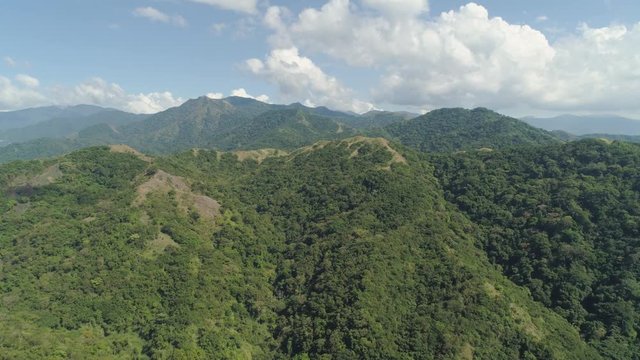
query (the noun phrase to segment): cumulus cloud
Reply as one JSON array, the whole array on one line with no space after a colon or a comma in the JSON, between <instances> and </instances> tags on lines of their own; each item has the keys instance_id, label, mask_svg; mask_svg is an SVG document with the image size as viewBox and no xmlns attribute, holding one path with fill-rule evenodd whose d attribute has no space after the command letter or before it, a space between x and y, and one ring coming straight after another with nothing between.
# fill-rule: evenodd
<instances>
[{"instance_id":1,"label":"cumulus cloud","mask_svg":"<svg viewBox=\"0 0 640 360\"><path fill-rule=\"evenodd\" d=\"M17 83L6 77L0 75L0 110L10 110L40 105L49 104L48 98L32 87L26 86L18 82Z\"/></svg>"},{"instance_id":2,"label":"cumulus cloud","mask_svg":"<svg viewBox=\"0 0 640 360\"><path fill-rule=\"evenodd\" d=\"M38 79L27 75L17 75L14 81L0 75L0 110L12 110L29 107L49 105L65 105L90 104L115 108L135 113L155 113L182 104L185 100L168 92L158 92L131 94L115 83L110 83L100 78L95 78L69 88L65 87L41 88Z\"/></svg>"},{"instance_id":3,"label":"cumulus cloud","mask_svg":"<svg viewBox=\"0 0 640 360\"><path fill-rule=\"evenodd\" d=\"M239 88L231 91L231 96L235 96L239 97L248 98L256 100L263 102L269 102L269 96L262 94L264 95L255 96L251 95L243 88Z\"/></svg>"},{"instance_id":4,"label":"cumulus cloud","mask_svg":"<svg viewBox=\"0 0 640 360\"><path fill-rule=\"evenodd\" d=\"M181 27L187 26L187 22L185 18L179 15L170 15L163 12L155 8L151 7L140 7L133 10L132 14L137 17L142 17L150 20L156 22L160 22L170 24Z\"/></svg>"},{"instance_id":5,"label":"cumulus cloud","mask_svg":"<svg viewBox=\"0 0 640 360\"><path fill-rule=\"evenodd\" d=\"M313 106L322 105L337 109L362 113L370 110L374 107L368 103L353 99L352 91L344 86L334 77L328 75L310 59L300 55L297 48L292 48L275 49L268 55L264 61L255 58L245 61L250 72L265 79L278 86L279 92L285 99L294 100L304 99L305 103Z\"/></svg>"},{"instance_id":6,"label":"cumulus cloud","mask_svg":"<svg viewBox=\"0 0 640 360\"><path fill-rule=\"evenodd\" d=\"M428 12L428 2L416 0L383 1L379 0L329 0L322 7L305 9L295 16L288 15L283 8L268 8L263 23L274 32L269 40L274 49L297 48L309 56L322 54L349 66L369 69L380 77L380 83L372 91L375 102L429 108L447 106L486 106L501 109L520 106L544 109L619 111L624 110L640 110L640 105L635 98L640 88L640 23L631 27L619 26L593 28L583 25L572 35L550 42L543 33L527 25L511 24L499 17L491 17L485 7L474 3L431 17L417 16ZM280 84L286 90L289 85L278 77L273 70L266 71L259 69L258 73Z\"/></svg>"},{"instance_id":7,"label":"cumulus cloud","mask_svg":"<svg viewBox=\"0 0 640 360\"><path fill-rule=\"evenodd\" d=\"M224 98L224 94L219 92L210 92L212 93L207 93L206 96L211 99L220 99Z\"/></svg>"},{"instance_id":8,"label":"cumulus cloud","mask_svg":"<svg viewBox=\"0 0 640 360\"><path fill-rule=\"evenodd\" d=\"M24 74L19 74L15 76L16 81L28 88L37 88L40 84L38 79L28 75Z\"/></svg>"},{"instance_id":9,"label":"cumulus cloud","mask_svg":"<svg viewBox=\"0 0 640 360\"><path fill-rule=\"evenodd\" d=\"M127 92L117 84L108 82L100 78L94 78L77 85L70 89L59 88L54 90L52 95L60 104L91 104L116 108L135 113L153 113L164 110L168 108L182 104L185 100L181 98L176 98L169 92L159 92L131 94Z\"/></svg>"},{"instance_id":10,"label":"cumulus cloud","mask_svg":"<svg viewBox=\"0 0 640 360\"><path fill-rule=\"evenodd\" d=\"M253 14L257 13L257 0L190 0L193 2L205 4L210 5L224 9L229 10L246 13Z\"/></svg>"}]
</instances>

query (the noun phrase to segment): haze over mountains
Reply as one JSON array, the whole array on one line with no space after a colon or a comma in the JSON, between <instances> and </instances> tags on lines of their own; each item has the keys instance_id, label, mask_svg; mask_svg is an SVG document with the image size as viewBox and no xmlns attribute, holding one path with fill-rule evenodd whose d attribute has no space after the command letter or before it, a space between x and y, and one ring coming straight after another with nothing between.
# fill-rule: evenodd
<instances>
[{"instance_id":1,"label":"haze over mountains","mask_svg":"<svg viewBox=\"0 0 640 360\"><path fill-rule=\"evenodd\" d=\"M564 131L575 135L604 134L633 136L640 135L640 121L619 116L607 115L590 115L586 116L570 115L561 115L549 118L529 117L524 117L522 120L536 127L551 131L556 130Z\"/></svg>"}]
</instances>

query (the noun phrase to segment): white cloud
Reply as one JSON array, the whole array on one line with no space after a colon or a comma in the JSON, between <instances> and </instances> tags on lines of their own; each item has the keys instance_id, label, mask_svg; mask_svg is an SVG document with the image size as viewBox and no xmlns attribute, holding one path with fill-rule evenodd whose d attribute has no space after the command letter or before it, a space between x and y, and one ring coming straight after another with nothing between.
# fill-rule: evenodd
<instances>
[{"instance_id":1,"label":"white cloud","mask_svg":"<svg viewBox=\"0 0 640 360\"><path fill-rule=\"evenodd\" d=\"M183 16L177 15L169 15L155 8L151 7L140 7L133 10L132 14L137 17L142 17L148 19L152 21L165 23L170 24L181 27L187 26L187 22Z\"/></svg>"},{"instance_id":2,"label":"white cloud","mask_svg":"<svg viewBox=\"0 0 640 360\"><path fill-rule=\"evenodd\" d=\"M159 92L132 94L127 93L124 89L117 84L108 82L100 78L94 78L69 89L59 88L55 90L52 95L58 103L70 105L75 104L91 104L116 108L136 113L153 113L164 110L168 108L182 104L185 100L181 98L176 98L169 92Z\"/></svg>"},{"instance_id":3,"label":"white cloud","mask_svg":"<svg viewBox=\"0 0 640 360\"><path fill-rule=\"evenodd\" d=\"M44 89L40 87L38 79L25 75L17 75L15 83L6 77L0 76L0 110L12 110L29 107L49 105L65 105L90 104L115 108L136 113L154 113L181 104L186 100L174 96L169 92L159 92L132 94L127 92L117 84L107 82L100 78L95 78L77 85L70 88L60 86Z\"/></svg>"},{"instance_id":4,"label":"white cloud","mask_svg":"<svg viewBox=\"0 0 640 360\"><path fill-rule=\"evenodd\" d=\"M0 110L11 110L41 105L51 104L46 97L35 89L23 85L19 83L13 83L10 79L0 75Z\"/></svg>"},{"instance_id":5,"label":"white cloud","mask_svg":"<svg viewBox=\"0 0 640 360\"><path fill-rule=\"evenodd\" d=\"M164 13L159 10L152 7L141 7L133 10L133 15L139 17L143 17L153 21L163 22L167 23L170 22L170 16Z\"/></svg>"},{"instance_id":6,"label":"white cloud","mask_svg":"<svg viewBox=\"0 0 640 360\"><path fill-rule=\"evenodd\" d=\"M632 27L612 26L596 29L584 25L571 35L565 35L551 43L543 33L527 25L511 24L499 17L490 17L487 9L474 3L429 18L417 16L428 11L427 3L422 1L342 0L329 0L320 8L305 9L296 16L290 16L281 8L268 8L263 23L274 32L269 40L274 49L296 48L312 57L316 54L323 54L348 66L368 69L380 77L380 83L372 91L375 102L429 108L447 106L485 106L500 109L519 107L546 109L609 111L640 111L640 103L636 98L640 88L640 22ZM282 66L286 61L277 60L272 66L252 59L248 64L258 74L279 85L283 93L301 95L297 83L287 80L296 73L297 66ZM398 13L400 3L404 4L405 14Z\"/></svg>"},{"instance_id":7,"label":"white cloud","mask_svg":"<svg viewBox=\"0 0 640 360\"><path fill-rule=\"evenodd\" d=\"M210 93L207 93L206 96L211 99L220 99L224 98L224 94L219 92L214 92Z\"/></svg>"},{"instance_id":8,"label":"white cloud","mask_svg":"<svg viewBox=\"0 0 640 360\"><path fill-rule=\"evenodd\" d=\"M223 9L246 13L253 14L257 13L257 0L191 0L191 1L204 4L215 6Z\"/></svg>"},{"instance_id":9,"label":"white cloud","mask_svg":"<svg viewBox=\"0 0 640 360\"><path fill-rule=\"evenodd\" d=\"M4 62L7 67L15 67L17 66L17 62L12 58L8 56L5 56L3 59Z\"/></svg>"},{"instance_id":10,"label":"white cloud","mask_svg":"<svg viewBox=\"0 0 640 360\"><path fill-rule=\"evenodd\" d=\"M544 15L539 15L541 16L536 17L536 21L539 22L544 22L549 20L548 16Z\"/></svg>"},{"instance_id":11,"label":"white cloud","mask_svg":"<svg viewBox=\"0 0 640 360\"><path fill-rule=\"evenodd\" d=\"M269 102L269 96L265 95L253 96L247 93L247 91L243 88L239 88L231 91L231 96L235 96L239 97L248 98L256 100L263 102Z\"/></svg>"},{"instance_id":12,"label":"white cloud","mask_svg":"<svg viewBox=\"0 0 640 360\"><path fill-rule=\"evenodd\" d=\"M297 100L304 99L305 104L327 106L334 109L351 111L363 113L370 110L374 107L368 103L353 99L353 95L351 90L342 86L337 79L326 74L310 59L299 55L297 47L273 50L264 61L255 58L245 61L250 72L264 78L277 85L281 96L288 100Z\"/></svg>"},{"instance_id":13,"label":"white cloud","mask_svg":"<svg viewBox=\"0 0 640 360\"><path fill-rule=\"evenodd\" d=\"M40 84L38 79L28 75L24 74L19 74L15 76L16 81L28 88L37 88Z\"/></svg>"},{"instance_id":14,"label":"white cloud","mask_svg":"<svg viewBox=\"0 0 640 360\"><path fill-rule=\"evenodd\" d=\"M362 0L363 4L393 18L404 19L417 16L428 11L429 7L427 0Z\"/></svg>"},{"instance_id":15,"label":"white cloud","mask_svg":"<svg viewBox=\"0 0 640 360\"><path fill-rule=\"evenodd\" d=\"M156 92L145 94L143 93L128 95L126 105L124 108L133 113L156 113L167 109L168 108L181 105L186 100L174 97L172 93L166 91L164 92Z\"/></svg>"}]
</instances>

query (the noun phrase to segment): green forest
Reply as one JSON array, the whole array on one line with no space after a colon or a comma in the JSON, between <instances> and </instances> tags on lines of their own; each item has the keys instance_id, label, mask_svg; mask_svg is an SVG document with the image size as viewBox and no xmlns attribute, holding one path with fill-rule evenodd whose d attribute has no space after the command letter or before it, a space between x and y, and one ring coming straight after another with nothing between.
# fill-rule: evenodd
<instances>
[{"instance_id":1,"label":"green forest","mask_svg":"<svg viewBox=\"0 0 640 360\"><path fill-rule=\"evenodd\" d=\"M126 145L109 145L104 133L93 127L74 139L54 139L65 155L0 164L0 359L640 359L640 144L594 139L565 141L552 134L485 109L443 109L410 120L398 113L392 122L361 125L382 115L372 114L349 127L349 119L322 109L313 112L292 106L282 109L266 108L249 100L242 104L190 102L151 123L150 117L126 126L148 137L129 135L145 147L145 155ZM91 147L91 136L99 136L105 144Z\"/></svg>"}]
</instances>

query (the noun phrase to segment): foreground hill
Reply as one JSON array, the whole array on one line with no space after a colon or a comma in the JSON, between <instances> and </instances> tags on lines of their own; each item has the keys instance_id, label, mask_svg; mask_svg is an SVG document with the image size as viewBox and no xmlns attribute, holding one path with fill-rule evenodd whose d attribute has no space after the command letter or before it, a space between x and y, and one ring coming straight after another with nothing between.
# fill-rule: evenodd
<instances>
[{"instance_id":1,"label":"foreground hill","mask_svg":"<svg viewBox=\"0 0 640 360\"><path fill-rule=\"evenodd\" d=\"M600 350L602 355L611 359L634 359L640 356L638 333L640 329L640 154L639 145L601 140L584 140L566 144L531 148L526 147L489 153L477 152L436 157L436 173L442 184L447 198L479 225L478 243L511 280L528 288L535 299L564 317L580 330L583 337Z\"/></svg>"},{"instance_id":2,"label":"foreground hill","mask_svg":"<svg viewBox=\"0 0 640 360\"><path fill-rule=\"evenodd\" d=\"M468 149L491 148L501 148L519 145L534 145L553 144L559 142L553 135L543 130L534 128L519 120L499 114L488 109L480 108L469 110L459 108L435 110L416 118L402 122L397 122L387 126L385 130L392 136L405 145L422 151L437 152L448 152Z\"/></svg>"},{"instance_id":3,"label":"foreground hill","mask_svg":"<svg viewBox=\"0 0 640 360\"><path fill-rule=\"evenodd\" d=\"M125 146L90 148L48 161L17 162L0 167L0 302L0 352L5 358L88 358L263 359L283 358L486 359L596 359L600 356L578 336L578 331L567 320L529 298L529 293L501 275L477 246L474 223L447 203L431 164L416 153L398 150L386 140L360 137L331 142L325 141L287 153L280 151L247 151L235 153L195 150L166 158L148 158Z\"/></svg>"}]
</instances>

